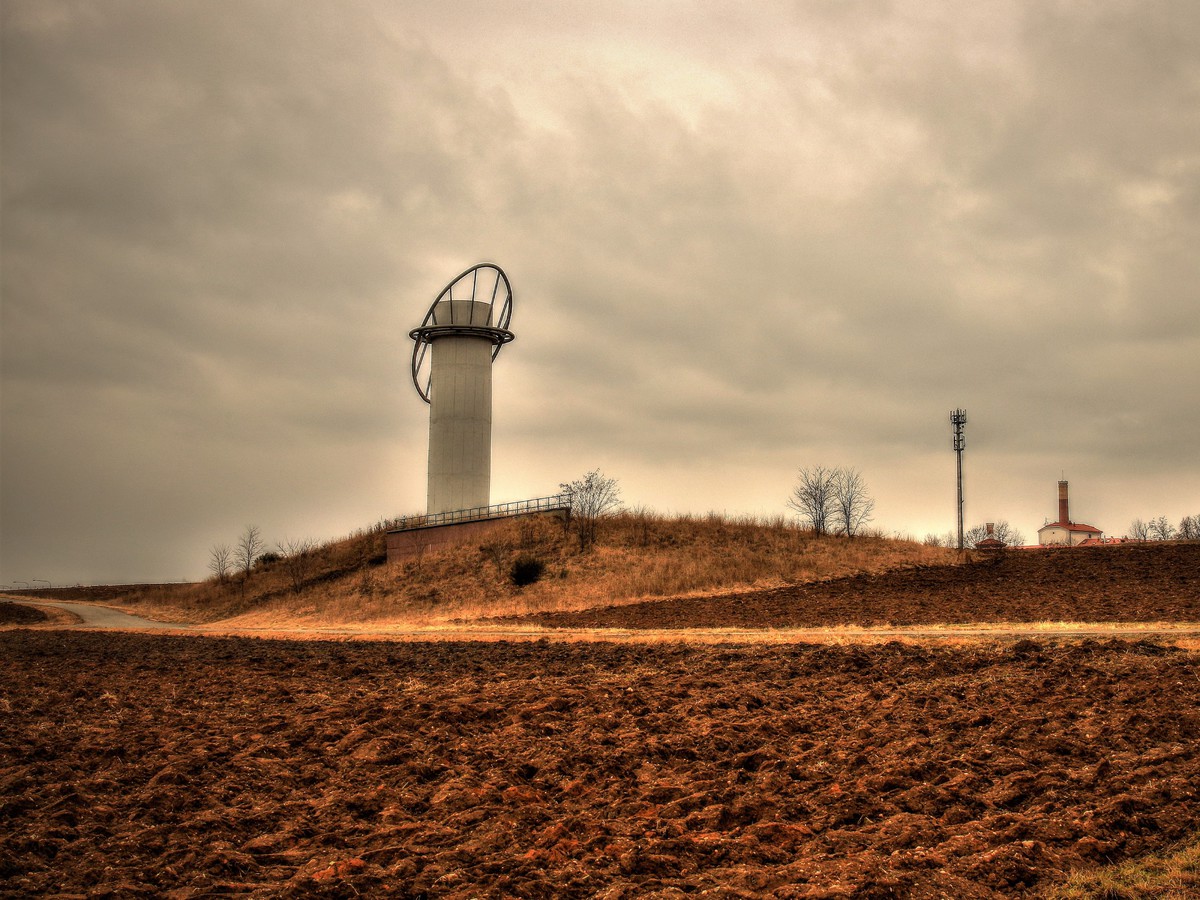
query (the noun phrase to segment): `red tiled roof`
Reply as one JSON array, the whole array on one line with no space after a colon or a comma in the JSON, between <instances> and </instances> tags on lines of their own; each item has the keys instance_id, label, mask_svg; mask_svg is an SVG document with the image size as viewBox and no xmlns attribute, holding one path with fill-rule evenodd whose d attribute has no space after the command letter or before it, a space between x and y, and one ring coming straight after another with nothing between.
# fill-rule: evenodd
<instances>
[{"instance_id":1,"label":"red tiled roof","mask_svg":"<svg viewBox=\"0 0 1200 900\"><path fill-rule=\"evenodd\" d=\"M1085 532L1099 534L1103 534L1102 530L1086 524L1081 523L1061 522L1048 523L1040 528L1039 532L1047 528L1058 527L1064 528L1070 532Z\"/></svg>"}]
</instances>

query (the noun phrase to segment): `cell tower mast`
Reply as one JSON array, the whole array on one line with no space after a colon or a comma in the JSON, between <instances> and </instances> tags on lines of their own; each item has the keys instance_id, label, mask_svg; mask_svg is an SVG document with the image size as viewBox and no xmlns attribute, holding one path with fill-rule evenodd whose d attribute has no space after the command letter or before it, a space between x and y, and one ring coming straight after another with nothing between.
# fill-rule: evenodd
<instances>
[{"instance_id":1,"label":"cell tower mast","mask_svg":"<svg viewBox=\"0 0 1200 900\"><path fill-rule=\"evenodd\" d=\"M957 463L957 547L960 551L964 549L964 512L962 455L965 444L964 429L967 420L966 411L960 408L950 412L950 421L954 429L953 446L956 453Z\"/></svg>"}]
</instances>

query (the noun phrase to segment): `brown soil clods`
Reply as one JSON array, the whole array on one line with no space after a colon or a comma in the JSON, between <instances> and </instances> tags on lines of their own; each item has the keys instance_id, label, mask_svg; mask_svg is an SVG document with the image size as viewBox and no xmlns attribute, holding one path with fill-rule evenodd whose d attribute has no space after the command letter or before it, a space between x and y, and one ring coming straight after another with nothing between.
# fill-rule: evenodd
<instances>
[{"instance_id":1,"label":"brown soil clods","mask_svg":"<svg viewBox=\"0 0 1200 900\"><path fill-rule=\"evenodd\" d=\"M1191 833L1200 808L1200 657L1148 643L1016 644L1005 648L933 649L894 644L872 647L457 643L405 644L265 641L39 631L0 632L0 895L440 897L670 896L706 890L723 897L990 897L1027 893L1068 869L1163 848Z\"/></svg>"},{"instance_id":2,"label":"brown soil clods","mask_svg":"<svg viewBox=\"0 0 1200 900\"><path fill-rule=\"evenodd\" d=\"M846 625L864 627L1009 622L1069 621L1082 622L1200 622L1200 543L1180 544L1152 543L1099 548L1007 551L960 566L942 566L900 570L766 590L591 609L579 612L534 614L518 620L565 628L802 628Z\"/></svg>"},{"instance_id":3,"label":"brown soil clods","mask_svg":"<svg viewBox=\"0 0 1200 900\"><path fill-rule=\"evenodd\" d=\"M0 626L7 625L29 625L42 624L49 621L49 617L41 610L35 607L0 600Z\"/></svg>"}]
</instances>

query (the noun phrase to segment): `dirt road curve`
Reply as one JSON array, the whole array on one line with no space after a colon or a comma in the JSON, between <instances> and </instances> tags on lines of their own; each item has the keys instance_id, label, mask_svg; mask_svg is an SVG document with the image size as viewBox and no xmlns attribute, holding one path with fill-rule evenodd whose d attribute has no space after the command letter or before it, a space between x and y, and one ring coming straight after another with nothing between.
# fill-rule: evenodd
<instances>
[{"instance_id":1,"label":"dirt road curve","mask_svg":"<svg viewBox=\"0 0 1200 900\"><path fill-rule=\"evenodd\" d=\"M808 644L881 643L900 639L926 643L976 641L1015 641L1033 638L1064 640L1099 638L1149 639L1194 643L1200 640L1200 623L1054 623L978 626L915 626L900 628L797 628L785 629L679 628L663 630L612 628L548 628L514 623L433 627L382 624L257 628L225 624L189 625L148 620L105 607L78 603L2 598L24 608L52 607L73 613L83 621L76 625L58 623L55 627L93 630L182 632L213 637L246 637L338 641L347 639L412 642L517 641L656 643L669 640L698 644ZM40 623L33 621L0 622L21 627Z\"/></svg>"},{"instance_id":2,"label":"dirt road curve","mask_svg":"<svg viewBox=\"0 0 1200 900\"><path fill-rule=\"evenodd\" d=\"M149 629L176 629L187 628L187 625L157 621L134 616L108 607L83 603L49 600L36 600L6 596L2 600L13 603L36 608L49 607L66 611L78 617L81 621L82 627L106 629L132 630Z\"/></svg>"}]
</instances>

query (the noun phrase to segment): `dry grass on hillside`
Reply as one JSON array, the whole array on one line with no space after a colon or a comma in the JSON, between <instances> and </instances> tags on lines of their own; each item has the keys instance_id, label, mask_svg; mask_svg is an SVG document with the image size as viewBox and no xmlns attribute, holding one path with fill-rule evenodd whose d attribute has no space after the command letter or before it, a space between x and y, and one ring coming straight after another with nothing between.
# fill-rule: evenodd
<instances>
[{"instance_id":1,"label":"dry grass on hillside","mask_svg":"<svg viewBox=\"0 0 1200 900\"><path fill-rule=\"evenodd\" d=\"M122 599L145 610L184 621L209 622L236 616L246 624L365 622L426 624L532 612L576 610L640 600L774 586L917 565L942 564L956 560L954 551L879 536L817 537L780 518L767 522L714 515L673 517L638 512L620 514L602 521L597 546L581 554L556 518L508 519L468 542L390 566L386 564L383 527L313 549L301 559L279 560L257 567L246 584L238 577L222 585L212 580L196 585L156 587L133 591ZM538 582L519 588L511 578L515 561L533 559L545 567Z\"/></svg>"},{"instance_id":2,"label":"dry grass on hillside","mask_svg":"<svg viewBox=\"0 0 1200 900\"><path fill-rule=\"evenodd\" d=\"M1163 853L1149 855L1095 869L1078 872L1071 875L1065 883L1051 887L1042 895L1048 900L1113 900L1186 900L1200 896L1200 836Z\"/></svg>"}]
</instances>

